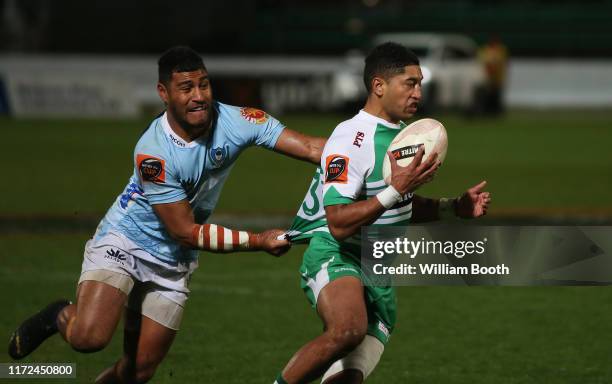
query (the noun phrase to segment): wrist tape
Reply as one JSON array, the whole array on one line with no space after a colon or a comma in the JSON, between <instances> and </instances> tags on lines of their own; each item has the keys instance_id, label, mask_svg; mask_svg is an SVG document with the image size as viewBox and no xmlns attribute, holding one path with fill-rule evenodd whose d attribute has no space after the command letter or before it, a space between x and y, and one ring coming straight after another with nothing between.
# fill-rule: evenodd
<instances>
[{"instance_id":1,"label":"wrist tape","mask_svg":"<svg viewBox=\"0 0 612 384\"><path fill-rule=\"evenodd\" d=\"M250 232L233 230L215 224L205 224L201 225L194 225L193 234L196 243L199 249L218 251L225 251L244 250L249 249Z\"/></svg>"},{"instance_id":2,"label":"wrist tape","mask_svg":"<svg viewBox=\"0 0 612 384\"><path fill-rule=\"evenodd\" d=\"M387 188L377 194L376 197L383 206L387 209L391 208L394 205L402 201L402 196L393 186L389 185Z\"/></svg>"}]
</instances>

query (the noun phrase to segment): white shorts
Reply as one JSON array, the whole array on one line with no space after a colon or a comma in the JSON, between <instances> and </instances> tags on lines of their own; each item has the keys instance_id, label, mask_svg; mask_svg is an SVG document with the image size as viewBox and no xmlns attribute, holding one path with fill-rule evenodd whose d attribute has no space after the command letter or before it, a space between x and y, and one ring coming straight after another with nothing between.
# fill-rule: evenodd
<instances>
[{"instance_id":1,"label":"white shorts","mask_svg":"<svg viewBox=\"0 0 612 384\"><path fill-rule=\"evenodd\" d=\"M182 319L183 311L189 293L188 284L191 275L197 267L197 261L189 263L180 263L175 266L156 259L119 232L110 231L102 237L89 240L86 244L79 283L89 280L104 282L124 292L128 296L127 307L171 329L178 330Z\"/></svg>"}]
</instances>

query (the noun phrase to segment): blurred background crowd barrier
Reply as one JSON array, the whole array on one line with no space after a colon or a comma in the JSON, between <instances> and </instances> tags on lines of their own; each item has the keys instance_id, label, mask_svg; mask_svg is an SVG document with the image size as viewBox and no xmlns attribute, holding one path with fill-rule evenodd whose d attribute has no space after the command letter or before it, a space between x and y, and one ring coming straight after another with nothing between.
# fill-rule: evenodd
<instances>
[{"instance_id":1,"label":"blurred background crowd barrier","mask_svg":"<svg viewBox=\"0 0 612 384\"><path fill-rule=\"evenodd\" d=\"M19 117L33 116L44 117L61 116L134 117L151 108L162 108L154 85L157 81L155 56L122 57L114 55L5 55L0 55L0 72L3 84L3 113ZM275 114L298 111L338 111L349 105L362 101L360 76L351 76L359 67L351 67L351 58L258 56L218 56L203 54L221 100L235 105L257 105ZM612 108L612 60L522 59L513 59L509 66L505 103L508 108Z\"/></svg>"},{"instance_id":2,"label":"blurred background crowd barrier","mask_svg":"<svg viewBox=\"0 0 612 384\"><path fill-rule=\"evenodd\" d=\"M414 49L423 61L426 77L425 94L427 108L449 107L479 113L487 111L486 77L490 64L482 57L486 44L495 39L504 50L496 68L502 103L509 108L608 108L612 105L612 26L606 21L612 12L612 2L607 0L490 2L474 0L448 1L418 1L374 0L329 2L321 1L279 1L183 2L180 7L162 3L108 1L96 7L95 14L84 4L74 1L25 0L2 0L0 4L3 24L0 28L0 113L16 116L136 116L151 107L160 108L155 89L157 56L167 48L178 43L190 45L202 53L216 86L217 97L229 103L260 106L276 114L293 111L327 111L352 110L364 100L361 72L364 56L372 46L386 40L399 40Z\"/></svg>"}]
</instances>

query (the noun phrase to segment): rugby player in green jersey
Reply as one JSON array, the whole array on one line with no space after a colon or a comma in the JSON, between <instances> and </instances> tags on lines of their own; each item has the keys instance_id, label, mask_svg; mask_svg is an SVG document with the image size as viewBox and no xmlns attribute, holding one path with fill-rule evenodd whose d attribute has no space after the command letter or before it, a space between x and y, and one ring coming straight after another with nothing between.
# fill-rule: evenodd
<instances>
[{"instance_id":1,"label":"rugby player in green jersey","mask_svg":"<svg viewBox=\"0 0 612 384\"><path fill-rule=\"evenodd\" d=\"M299 349L276 379L276 383L306 383L323 376L323 383L362 383L377 365L395 325L396 309L395 289L391 286L375 287L364 284L360 261L360 242L359 233L362 226L407 225L412 222L427 222L454 215L464 218L478 217L486 214L491 194L482 190L487 182L483 181L455 199L431 199L412 194L418 187L432 180L439 165L435 153L423 160L423 148L419 149L410 165L401 168L391 155L392 178L389 187L383 182L382 165L388 146L407 120L415 114L420 100L422 75L418 59L413 52L396 43L386 43L375 48L365 60L364 79L368 94L366 105L356 116L338 125L325 145L320 167L316 172L308 192L288 235L292 241L309 240L300 271L302 276L301 285L324 325L323 333Z\"/></svg>"}]
</instances>

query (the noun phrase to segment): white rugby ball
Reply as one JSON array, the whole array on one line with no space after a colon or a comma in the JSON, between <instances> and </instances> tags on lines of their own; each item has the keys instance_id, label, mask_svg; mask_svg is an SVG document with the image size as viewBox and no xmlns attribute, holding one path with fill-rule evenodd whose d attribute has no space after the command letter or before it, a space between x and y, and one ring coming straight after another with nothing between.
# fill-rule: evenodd
<instances>
[{"instance_id":1,"label":"white rugby ball","mask_svg":"<svg viewBox=\"0 0 612 384\"><path fill-rule=\"evenodd\" d=\"M417 151L422 144L425 148L425 152L422 161L425 162L430 154L434 153L438 153L438 161L443 162L447 153L448 141L446 130L442 123L434 119L426 118L414 122L403 129L398 133L391 143L388 149L398 161L398 165L403 166L409 165L412 161ZM386 184L390 184L391 178L391 167L388 154L386 154L383 163L383 178Z\"/></svg>"}]
</instances>

